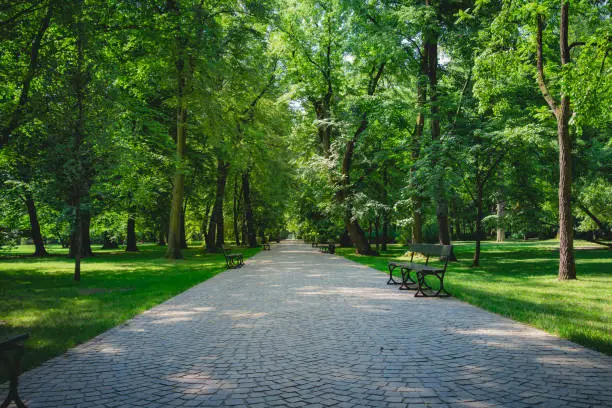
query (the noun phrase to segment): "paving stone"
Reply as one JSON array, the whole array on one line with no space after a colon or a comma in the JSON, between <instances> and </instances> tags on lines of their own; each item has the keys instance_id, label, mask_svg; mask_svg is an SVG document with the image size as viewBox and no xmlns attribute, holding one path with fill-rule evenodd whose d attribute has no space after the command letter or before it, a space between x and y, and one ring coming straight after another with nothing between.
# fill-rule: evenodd
<instances>
[{"instance_id":1,"label":"paving stone","mask_svg":"<svg viewBox=\"0 0 612 408\"><path fill-rule=\"evenodd\" d=\"M227 271L28 372L20 377L20 394L30 408L79 407L211 407L215 406L288 407L498 407L612 407L612 358L453 299L414 298L410 292L387 286L384 274L334 255L324 255L304 244L284 242L248 260L243 268ZM0 396L7 392L7 383L0 385Z\"/></svg>"}]
</instances>

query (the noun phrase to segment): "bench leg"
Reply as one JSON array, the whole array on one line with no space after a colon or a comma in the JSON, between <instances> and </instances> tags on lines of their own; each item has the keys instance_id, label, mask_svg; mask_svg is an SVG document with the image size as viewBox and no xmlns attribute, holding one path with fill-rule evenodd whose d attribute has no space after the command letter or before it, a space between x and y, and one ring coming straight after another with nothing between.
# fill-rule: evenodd
<instances>
[{"instance_id":1,"label":"bench leg","mask_svg":"<svg viewBox=\"0 0 612 408\"><path fill-rule=\"evenodd\" d=\"M421 273L417 272L417 280L418 286L416 294L415 292L415 297L448 297L451 295L445 290L443 282L443 277L438 274L429 274L429 276L435 276L440 282L440 288L436 291L432 288L426 283L425 278L426 274Z\"/></svg>"},{"instance_id":2,"label":"bench leg","mask_svg":"<svg viewBox=\"0 0 612 408\"><path fill-rule=\"evenodd\" d=\"M7 356L5 355L2 356L8 371L7 373L9 376L9 392L3 403L0 406L0 408L4 408L8 407L11 401L14 401L18 408L27 408L26 406L20 398L18 392L18 382L20 363L21 358L23 354L23 348L19 347L15 352L14 364L11 364Z\"/></svg>"},{"instance_id":3,"label":"bench leg","mask_svg":"<svg viewBox=\"0 0 612 408\"><path fill-rule=\"evenodd\" d=\"M405 268L401 268L402 282L399 288L401 290L412 290L416 289L417 282L413 280L411 276L410 275L410 271L412 270Z\"/></svg>"},{"instance_id":4,"label":"bench leg","mask_svg":"<svg viewBox=\"0 0 612 408\"><path fill-rule=\"evenodd\" d=\"M400 284L399 282L395 281L392 274L394 270L395 270L397 266L394 266L388 265L389 273L389 280L387 281L387 285L395 285Z\"/></svg>"}]
</instances>

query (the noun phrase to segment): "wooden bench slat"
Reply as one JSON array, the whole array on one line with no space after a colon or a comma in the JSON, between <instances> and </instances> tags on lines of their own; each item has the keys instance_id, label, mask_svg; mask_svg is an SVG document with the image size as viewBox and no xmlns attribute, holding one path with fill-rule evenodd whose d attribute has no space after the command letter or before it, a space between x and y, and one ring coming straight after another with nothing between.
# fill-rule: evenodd
<instances>
[{"instance_id":1,"label":"wooden bench slat","mask_svg":"<svg viewBox=\"0 0 612 408\"><path fill-rule=\"evenodd\" d=\"M24 333L22 334L16 335L0 339L0 351L8 350L9 349L13 349L15 346L29 338L29 334L28 333Z\"/></svg>"}]
</instances>

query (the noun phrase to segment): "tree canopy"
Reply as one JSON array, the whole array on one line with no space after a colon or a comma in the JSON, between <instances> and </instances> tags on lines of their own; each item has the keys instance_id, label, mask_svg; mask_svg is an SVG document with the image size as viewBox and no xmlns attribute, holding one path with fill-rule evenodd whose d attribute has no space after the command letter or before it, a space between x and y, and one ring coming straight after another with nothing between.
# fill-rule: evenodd
<instances>
[{"instance_id":1,"label":"tree canopy","mask_svg":"<svg viewBox=\"0 0 612 408\"><path fill-rule=\"evenodd\" d=\"M373 1L335 0L245 0L136 2L120 0L25 0L0 6L0 246L31 239L36 245L35 256L46 256L45 243L54 241L70 247L74 259L93 255L91 244L110 246L125 242L127 251L136 251L140 240L167 245L167 258L181 258L181 249L196 242L209 252L219 252L227 242L251 247L292 234L304 239L353 245L359 254L375 254L391 242L438 242L445 245L455 240L476 240L473 265L480 265L480 240L560 237L559 279L576 278L572 244L575 235L598 241L612 239L612 100L611 49L612 27L608 2L593 0L570 1L443 0Z\"/></svg>"}]
</instances>

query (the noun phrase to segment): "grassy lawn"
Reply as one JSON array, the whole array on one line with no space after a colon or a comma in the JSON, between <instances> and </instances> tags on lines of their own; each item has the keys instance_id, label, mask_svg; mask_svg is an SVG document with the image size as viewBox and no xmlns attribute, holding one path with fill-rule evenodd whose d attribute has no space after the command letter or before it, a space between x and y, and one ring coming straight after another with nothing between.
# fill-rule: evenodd
<instances>
[{"instance_id":1,"label":"grassy lawn","mask_svg":"<svg viewBox=\"0 0 612 408\"><path fill-rule=\"evenodd\" d=\"M475 244L471 242L456 242L454 250L460 262L449 263L444 285L452 295L471 304L541 329L612 356L612 251L601 249L576 250L578 280L561 282L557 280L558 256L558 242L552 241L533 242L483 243L480 268L470 268ZM377 257L355 255L352 248L338 248L336 252L350 259L382 271L387 271L387 262L391 259L400 259L405 250L399 245L392 245L388 251ZM576 241L575 247L585 247L594 245L583 241Z\"/></svg>"},{"instance_id":2,"label":"grassy lawn","mask_svg":"<svg viewBox=\"0 0 612 408\"><path fill-rule=\"evenodd\" d=\"M140 251L136 253L126 253L120 250L112 251L96 251L95 257L82 260L81 283L72 281L74 262L65 257L66 250L52 246L48 249L53 255L47 258L33 258L15 255L33 253L33 246L24 246L0 253L0 337L26 331L31 333L22 367L28 369L85 341L225 270L225 262L222 254L207 254L196 248L183 251L184 260L170 261L164 258L165 248L150 244L139 246ZM257 253L260 249L241 249L246 258Z\"/></svg>"}]
</instances>

